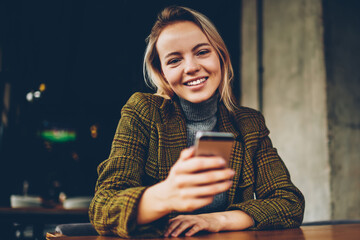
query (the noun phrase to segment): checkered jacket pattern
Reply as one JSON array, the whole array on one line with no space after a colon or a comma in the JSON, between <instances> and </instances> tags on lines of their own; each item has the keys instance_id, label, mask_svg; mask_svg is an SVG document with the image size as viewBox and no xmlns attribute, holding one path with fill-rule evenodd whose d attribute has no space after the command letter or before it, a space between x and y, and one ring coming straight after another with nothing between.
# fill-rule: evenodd
<instances>
[{"instance_id":1,"label":"checkered jacket pattern","mask_svg":"<svg viewBox=\"0 0 360 240\"><path fill-rule=\"evenodd\" d=\"M168 220L180 213L173 213L149 224L140 226L136 225L137 207L140 199L146 188L165 179L187 143L185 119L178 101L146 93L135 93L128 101L122 109L121 116L113 141L109 158L100 164L98 168L99 175L95 191L95 195L89 209L89 218L100 235L117 235L124 238L137 237L159 237L165 232ZM269 132L265 124L263 116L257 111L242 106L232 114L220 102L218 118L218 131L234 133L236 139L231 155L230 166L236 172L233 178L233 185L227 192L229 202L227 210L241 210L252 216L256 224L251 230L291 228L300 226L303 218L304 208L304 198L302 194L291 182L289 172L273 146L269 137Z\"/></svg>"}]
</instances>

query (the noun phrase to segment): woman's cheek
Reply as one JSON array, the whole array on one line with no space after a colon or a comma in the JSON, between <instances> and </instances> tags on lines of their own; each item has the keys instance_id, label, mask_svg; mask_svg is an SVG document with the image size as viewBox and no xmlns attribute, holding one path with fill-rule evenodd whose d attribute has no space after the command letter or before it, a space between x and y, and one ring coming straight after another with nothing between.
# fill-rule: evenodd
<instances>
[{"instance_id":1,"label":"woman's cheek","mask_svg":"<svg viewBox=\"0 0 360 240\"><path fill-rule=\"evenodd\" d=\"M166 78L170 85L175 85L179 82L181 82L181 80L178 73L174 71L168 71L166 75L165 73Z\"/></svg>"}]
</instances>

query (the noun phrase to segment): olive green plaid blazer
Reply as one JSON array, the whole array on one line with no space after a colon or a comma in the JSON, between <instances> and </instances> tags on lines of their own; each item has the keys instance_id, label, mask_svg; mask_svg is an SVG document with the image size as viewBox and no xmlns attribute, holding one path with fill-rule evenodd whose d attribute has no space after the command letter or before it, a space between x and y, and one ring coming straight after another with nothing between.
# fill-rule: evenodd
<instances>
[{"instance_id":1,"label":"olive green plaid blazer","mask_svg":"<svg viewBox=\"0 0 360 240\"><path fill-rule=\"evenodd\" d=\"M136 225L137 206L142 195L146 188L165 179L187 143L186 124L180 105L176 100L165 99L159 96L143 93L135 93L122 109L121 116L114 138L109 158L99 165L95 195L89 209L90 220L100 235L117 235L123 237L152 237L161 236L164 232L169 218L173 217L176 213L162 218L150 224L140 226ZM298 227L302 223L304 208L304 198L300 191L292 184L287 168L279 157L268 136L269 132L265 125L263 116L257 111L248 108L240 107L234 114L230 114L223 104L219 104L218 130L235 134L236 139L231 155L230 166L236 173L233 179L233 186L227 191L229 203L227 210L241 210L252 216L257 225L251 229L266 229Z\"/></svg>"}]
</instances>

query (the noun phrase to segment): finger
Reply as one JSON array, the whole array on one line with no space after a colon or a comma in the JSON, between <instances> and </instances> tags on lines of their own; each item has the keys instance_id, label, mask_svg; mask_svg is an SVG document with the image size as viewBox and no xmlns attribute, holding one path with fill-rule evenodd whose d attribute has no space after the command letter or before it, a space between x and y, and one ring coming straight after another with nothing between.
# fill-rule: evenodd
<instances>
[{"instance_id":1,"label":"finger","mask_svg":"<svg viewBox=\"0 0 360 240\"><path fill-rule=\"evenodd\" d=\"M178 173L192 173L210 170L212 169L216 169L225 168L226 166L226 162L223 158L219 157L193 157L185 161L184 161L177 165L176 171Z\"/></svg>"},{"instance_id":2,"label":"finger","mask_svg":"<svg viewBox=\"0 0 360 240\"><path fill-rule=\"evenodd\" d=\"M179 193L179 196L184 199L195 198L199 198L209 196L213 196L220 193L227 191L231 186L233 181L229 180L225 180L227 181L224 181L208 185L205 185L193 187L189 187L181 189Z\"/></svg>"},{"instance_id":3,"label":"finger","mask_svg":"<svg viewBox=\"0 0 360 240\"><path fill-rule=\"evenodd\" d=\"M182 161L190 158L194 156L195 152L195 148L194 147L190 147L188 148L187 148L181 151L179 158L180 161Z\"/></svg>"},{"instance_id":4,"label":"finger","mask_svg":"<svg viewBox=\"0 0 360 240\"><path fill-rule=\"evenodd\" d=\"M169 223L171 223L177 221L182 221L180 220L184 219L188 217L188 215L179 215L173 218L169 219Z\"/></svg>"},{"instance_id":5,"label":"finger","mask_svg":"<svg viewBox=\"0 0 360 240\"><path fill-rule=\"evenodd\" d=\"M204 230L204 228L197 224L195 225L189 230L188 229L187 233L184 235L189 237L192 236L202 230Z\"/></svg>"},{"instance_id":6,"label":"finger","mask_svg":"<svg viewBox=\"0 0 360 240\"><path fill-rule=\"evenodd\" d=\"M165 234L163 235L166 237L170 236L170 235L180 224L182 222L177 219L170 219L169 222L170 224Z\"/></svg>"},{"instance_id":7,"label":"finger","mask_svg":"<svg viewBox=\"0 0 360 240\"><path fill-rule=\"evenodd\" d=\"M176 206L175 210L179 212L191 212L195 210L210 204L213 202L214 196L205 196L207 197L203 197L188 199L183 199L183 201L179 204Z\"/></svg>"},{"instance_id":8,"label":"finger","mask_svg":"<svg viewBox=\"0 0 360 240\"><path fill-rule=\"evenodd\" d=\"M179 177L175 179L176 183L176 186L181 188L182 187L194 186L203 185L207 185L232 179L235 173L232 169L226 168L228 169L223 169L211 170L203 172L197 173L188 174L184 174Z\"/></svg>"},{"instance_id":9,"label":"finger","mask_svg":"<svg viewBox=\"0 0 360 240\"><path fill-rule=\"evenodd\" d=\"M178 236L189 228L193 226L195 223L195 222L190 220L190 219L188 220L184 219L186 220L179 222L181 223L177 226L176 230L175 228L171 234L172 237L178 237Z\"/></svg>"},{"instance_id":10,"label":"finger","mask_svg":"<svg viewBox=\"0 0 360 240\"><path fill-rule=\"evenodd\" d=\"M166 237L170 236L171 233L180 225L184 218L185 218L187 217L183 215L179 215L175 217L170 219L169 222L169 226L164 235Z\"/></svg>"}]
</instances>

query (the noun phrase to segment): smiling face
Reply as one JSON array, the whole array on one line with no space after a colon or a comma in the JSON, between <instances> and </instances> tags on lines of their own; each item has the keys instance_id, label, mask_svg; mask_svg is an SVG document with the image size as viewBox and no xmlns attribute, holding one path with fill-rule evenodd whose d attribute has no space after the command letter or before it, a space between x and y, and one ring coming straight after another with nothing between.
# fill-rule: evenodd
<instances>
[{"instance_id":1,"label":"smiling face","mask_svg":"<svg viewBox=\"0 0 360 240\"><path fill-rule=\"evenodd\" d=\"M197 25L189 21L183 21L174 23L166 27L160 34L156 45L156 49L160 60L162 73L164 77L175 94L184 99L193 103L199 103L205 101L211 97L219 87L222 78L220 61L216 51L211 45L206 36Z\"/></svg>"}]
</instances>

